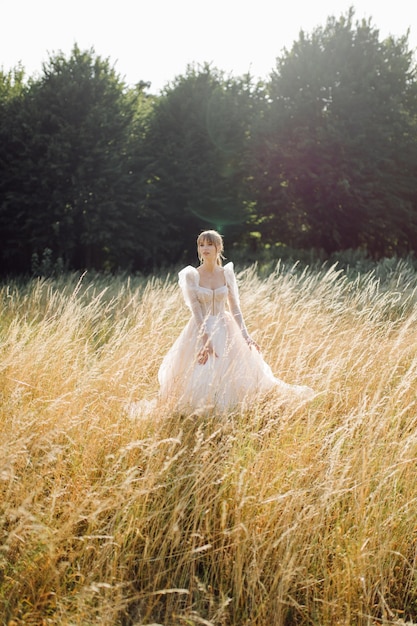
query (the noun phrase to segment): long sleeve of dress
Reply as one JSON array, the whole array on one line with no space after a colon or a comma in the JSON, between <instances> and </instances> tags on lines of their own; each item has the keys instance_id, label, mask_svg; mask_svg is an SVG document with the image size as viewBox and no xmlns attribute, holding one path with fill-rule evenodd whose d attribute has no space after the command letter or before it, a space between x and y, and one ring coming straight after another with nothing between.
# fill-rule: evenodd
<instances>
[{"instance_id":1,"label":"long sleeve of dress","mask_svg":"<svg viewBox=\"0 0 417 626\"><path fill-rule=\"evenodd\" d=\"M189 308L202 335L206 332L205 320L202 308L197 296L198 276L197 270L191 266L188 266L178 273L179 280L179 284L186 304Z\"/></svg>"},{"instance_id":2,"label":"long sleeve of dress","mask_svg":"<svg viewBox=\"0 0 417 626\"><path fill-rule=\"evenodd\" d=\"M237 324L238 325L245 340L249 340L250 337L245 324L241 310L237 283L234 271L234 267L232 262L229 262L224 268L227 286L228 286L228 302L230 310Z\"/></svg>"}]
</instances>

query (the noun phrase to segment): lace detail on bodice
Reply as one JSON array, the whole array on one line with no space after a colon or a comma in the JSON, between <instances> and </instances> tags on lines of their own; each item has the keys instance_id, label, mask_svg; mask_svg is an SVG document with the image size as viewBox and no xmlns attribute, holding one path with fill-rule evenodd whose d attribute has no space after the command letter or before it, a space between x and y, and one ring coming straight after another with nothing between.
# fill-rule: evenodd
<instances>
[{"instance_id":1,"label":"lace detail on bodice","mask_svg":"<svg viewBox=\"0 0 417 626\"><path fill-rule=\"evenodd\" d=\"M217 316L225 314L226 302L230 312L241 331L244 338L249 338L240 308L238 290L232 261L224 266L225 285L214 290L200 286L199 281L199 274L196 268L188 266L179 272L179 283L187 306L191 309L194 319L198 326L203 332L207 332L206 321L210 316Z\"/></svg>"},{"instance_id":2,"label":"lace detail on bodice","mask_svg":"<svg viewBox=\"0 0 417 626\"><path fill-rule=\"evenodd\" d=\"M205 288L198 285L196 290L197 292L197 298L201 306L203 317L222 315L224 314L227 301L228 291L227 284L216 289Z\"/></svg>"}]
</instances>

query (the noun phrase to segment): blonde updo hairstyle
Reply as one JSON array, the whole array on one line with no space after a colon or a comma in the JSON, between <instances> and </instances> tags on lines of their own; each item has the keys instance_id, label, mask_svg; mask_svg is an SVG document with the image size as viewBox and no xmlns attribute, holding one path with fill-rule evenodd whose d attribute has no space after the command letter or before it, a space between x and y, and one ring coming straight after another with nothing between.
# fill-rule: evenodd
<instances>
[{"instance_id":1,"label":"blonde updo hairstyle","mask_svg":"<svg viewBox=\"0 0 417 626\"><path fill-rule=\"evenodd\" d=\"M221 235L217 231L213 230L206 230L201 232L197 239L197 248L201 243L206 242L210 243L216 247L217 255L216 261L218 265L222 266L222 261L225 257L223 255L224 250L223 239ZM199 261L202 262L202 259L199 254Z\"/></svg>"}]
</instances>

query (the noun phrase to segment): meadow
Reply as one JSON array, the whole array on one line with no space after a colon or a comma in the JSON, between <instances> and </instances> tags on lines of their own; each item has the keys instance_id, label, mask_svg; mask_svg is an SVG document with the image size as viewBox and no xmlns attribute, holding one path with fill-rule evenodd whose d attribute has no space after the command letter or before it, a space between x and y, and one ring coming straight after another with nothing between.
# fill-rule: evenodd
<instances>
[{"instance_id":1,"label":"meadow","mask_svg":"<svg viewBox=\"0 0 417 626\"><path fill-rule=\"evenodd\" d=\"M363 269L326 265L312 267L281 263L268 269L252 266L238 272L242 308L246 323L276 375L287 382L307 384L318 392L314 401L300 405L284 404L274 394L232 413L181 414L157 400L157 371L162 358L189 317L173 273L163 277L73 275L3 283L0 289L0 413L0 623L5 625L124 626L360 626L417 624L417 274L411 261L394 259Z\"/></svg>"}]
</instances>

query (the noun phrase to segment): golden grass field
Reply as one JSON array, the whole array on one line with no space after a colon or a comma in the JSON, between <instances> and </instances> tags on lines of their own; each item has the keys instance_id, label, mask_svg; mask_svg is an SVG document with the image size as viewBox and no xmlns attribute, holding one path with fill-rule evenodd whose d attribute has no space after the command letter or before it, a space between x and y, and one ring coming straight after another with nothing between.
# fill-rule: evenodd
<instances>
[{"instance_id":1,"label":"golden grass field","mask_svg":"<svg viewBox=\"0 0 417 626\"><path fill-rule=\"evenodd\" d=\"M158 365L189 317L174 276L151 279L86 275L4 284L1 289L1 389L0 486L1 490L0 601L1 625L25 625L302 626L399 625L417 623L417 277L409 262L385 263L382 279L378 268L353 274L331 266L308 269L281 265L268 274L253 267L238 273L242 308L246 323L276 375L287 382L311 385L319 394L304 406L283 405L273 396L234 414L185 415L160 402L146 410L145 400L156 398Z\"/></svg>"}]
</instances>

